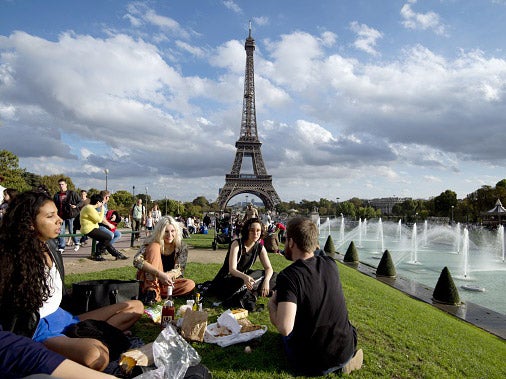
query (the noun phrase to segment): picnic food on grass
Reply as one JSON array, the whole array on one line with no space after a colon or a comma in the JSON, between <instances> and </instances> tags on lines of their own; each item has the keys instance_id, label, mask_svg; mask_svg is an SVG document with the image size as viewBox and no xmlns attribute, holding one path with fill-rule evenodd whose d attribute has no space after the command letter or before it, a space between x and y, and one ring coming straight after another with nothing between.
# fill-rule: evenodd
<instances>
[{"instance_id":1,"label":"picnic food on grass","mask_svg":"<svg viewBox=\"0 0 506 379\"><path fill-rule=\"evenodd\" d=\"M260 325L253 324L249 319L245 318L244 319L238 320L238 322L241 326L241 328L240 332L243 333L251 332L252 331L262 329L262 326Z\"/></svg>"},{"instance_id":2,"label":"picnic food on grass","mask_svg":"<svg viewBox=\"0 0 506 379\"><path fill-rule=\"evenodd\" d=\"M242 308L238 308L231 311L232 314L236 320L238 320L249 317L248 316L248 312L247 310Z\"/></svg>"},{"instance_id":3,"label":"picnic food on grass","mask_svg":"<svg viewBox=\"0 0 506 379\"><path fill-rule=\"evenodd\" d=\"M241 318L236 322L241 326L240 333L245 333L250 332L256 330L262 329L262 326L254 324L247 318L243 317L244 313L241 311L245 311L247 316L247 311L245 310L239 309L239 312L236 312L236 314L239 314ZM217 325L216 332L218 332L214 335L218 337L227 336L233 333L231 330L225 326L218 323ZM231 313L235 316L234 311Z\"/></svg>"}]
</instances>

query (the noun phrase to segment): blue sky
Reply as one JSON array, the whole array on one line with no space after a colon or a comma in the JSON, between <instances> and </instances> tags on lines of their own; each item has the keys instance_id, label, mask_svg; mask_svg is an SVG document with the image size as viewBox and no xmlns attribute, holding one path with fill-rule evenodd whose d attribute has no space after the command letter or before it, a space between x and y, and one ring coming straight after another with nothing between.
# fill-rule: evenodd
<instances>
[{"instance_id":1,"label":"blue sky","mask_svg":"<svg viewBox=\"0 0 506 379\"><path fill-rule=\"evenodd\" d=\"M506 50L506 0L292 1L118 1L32 1L0 0L0 148L13 151L27 170L41 175L65 173L81 188L104 188L105 168L109 169L109 189L147 191L155 198L190 200L202 195L213 201L231 169L240 129L245 62L244 43L250 19L256 44L255 73L257 123L266 168L282 201L387 197L392 196L428 198L451 188L461 198L483 185L492 185L506 177ZM243 173L252 165L244 164Z\"/></svg>"}]
</instances>

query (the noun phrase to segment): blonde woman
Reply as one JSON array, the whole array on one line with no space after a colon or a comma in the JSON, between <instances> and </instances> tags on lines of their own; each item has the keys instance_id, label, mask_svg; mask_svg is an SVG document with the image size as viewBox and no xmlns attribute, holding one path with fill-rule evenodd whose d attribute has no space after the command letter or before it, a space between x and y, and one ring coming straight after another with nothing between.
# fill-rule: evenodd
<instances>
[{"instance_id":1,"label":"blonde woman","mask_svg":"<svg viewBox=\"0 0 506 379\"><path fill-rule=\"evenodd\" d=\"M194 281L183 277L186 266L188 251L186 244L182 240L182 231L179 223L173 218L169 216L162 217L156 225L152 235L147 239L147 243L141 248L134 258L133 265L138 269L137 278L141 283L141 297L146 304L151 304L156 301L161 301L162 297L166 296L168 286L173 285L173 296L182 296L192 292L195 286Z\"/></svg>"}]
</instances>

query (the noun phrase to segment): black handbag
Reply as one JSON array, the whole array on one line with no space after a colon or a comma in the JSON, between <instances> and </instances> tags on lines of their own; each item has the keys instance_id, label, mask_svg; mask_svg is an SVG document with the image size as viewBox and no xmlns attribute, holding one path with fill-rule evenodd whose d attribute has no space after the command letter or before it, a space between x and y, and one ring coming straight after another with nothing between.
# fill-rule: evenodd
<instances>
[{"instance_id":1,"label":"black handbag","mask_svg":"<svg viewBox=\"0 0 506 379\"><path fill-rule=\"evenodd\" d=\"M96 280L84 281L72 284L72 295L71 295L74 314L80 314L105 306L129 300L135 300L139 299L139 294L140 286L138 280L124 280L105 279L103 280Z\"/></svg>"}]
</instances>

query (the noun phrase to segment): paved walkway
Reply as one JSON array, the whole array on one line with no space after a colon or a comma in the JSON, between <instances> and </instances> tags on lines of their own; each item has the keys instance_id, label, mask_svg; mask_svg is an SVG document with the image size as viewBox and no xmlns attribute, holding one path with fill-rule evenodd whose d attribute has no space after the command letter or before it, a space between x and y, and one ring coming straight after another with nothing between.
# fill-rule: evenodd
<instances>
[{"instance_id":1,"label":"paved walkway","mask_svg":"<svg viewBox=\"0 0 506 379\"><path fill-rule=\"evenodd\" d=\"M115 243L116 248L122 251L129 259L125 260L116 260L110 255L104 255L105 261L98 262L88 259L91 255L91 239L88 244L82 247L75 253L72 247L67 247L63 253L65 272L67 274L73 274L95 272L101 271L112 268L123 267L132 265L132 259L137 252L140 246L140 242L135 242L134 247L130 247L130 235L125 235L120 240ZM210 247L209 249L196 249L189 247L188 262L207 263L222 263L226 254L226 249L219 249L215 251Z\"/></svg>"},{"instance_id":2,"label":"paved walkway","mask_svg":"<svg viewBox=\"0 0 506 379\"><path fill-rule=\"evenodd\" d=\"M401 277L394 278L377 278L379 280L407 294L412 297L432 305L444 311L485 330L501 338L506 340L506 315L494 311L470 302L464 304L460 306L451 306L432 302L433 288L421 284ZM105 255L106 261L97 262L89 259L91 252L91 241L85 246L80 248L78 252L74 252L72 247L67 247L63 255L66 274L95 272L113 268L132 265L132 259L138 250L140 243L136 242L134 248L130 247L130 235L122 237L122 238L114 245L130 258L126 260L116 260L110 255ZM212 248L206 249L199 249L189 248L188 262L209 263L222 263L226 253L225 249L212 250ZM359 263L357 270L376 279L376 268ZM343 255L338 255L336 259L342 263Z\"/></svg>"}]
</instances>

